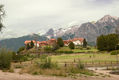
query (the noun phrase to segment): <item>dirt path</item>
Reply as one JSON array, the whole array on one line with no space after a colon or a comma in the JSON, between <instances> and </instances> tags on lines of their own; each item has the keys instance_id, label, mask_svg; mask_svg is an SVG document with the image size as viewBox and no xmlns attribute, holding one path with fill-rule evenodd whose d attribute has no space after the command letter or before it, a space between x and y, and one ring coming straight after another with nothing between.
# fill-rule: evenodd
<instances>
[{"instance_id":1,"label":"dirt path","mask_svg":"<svg viewBox=\"0 0 119 80\"><path fill-rule=\"evenodd\" d=\"M77 79L67 78L58 77L46 76L34 75L24 74L20 74L16 72L14 73L4 72L0 71L0 80L119 80L119 76L113 76L115 75L112 76L111 74L111 77L101 77L97 76L89 77L82 77ZM99 71L97 70L98 73L101 73L108 74L104 71Z\"/></svg>"}]
</instances>

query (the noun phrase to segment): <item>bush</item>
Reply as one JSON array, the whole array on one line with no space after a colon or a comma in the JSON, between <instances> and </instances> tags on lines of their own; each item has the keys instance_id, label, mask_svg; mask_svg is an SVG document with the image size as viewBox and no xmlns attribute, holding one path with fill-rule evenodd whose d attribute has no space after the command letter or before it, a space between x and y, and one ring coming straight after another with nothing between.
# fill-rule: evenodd
<instances>
[{"instance_id":1,"label":"bush","mask_svg":"<svg viewBox=\"0 0 119 80\"><path fill-rule=\"evenodd\" d=\"M41 67L39 68L46 69L57 68L57 63L55 63L51 62L51 58L49 57L47 57L43 55L44 56L40 58L40 65L39 63L37 64ZM43 59L43 57L44 57L44 58Z\"/></svg>"},{"instance_id":2,"label":"bush","mask_svg":"<svg viewBox=\"0 0 119 80\"><path fill-rule=\"evenodd\" d=\"M71 49L75 49L75 46L73 42L72 41L69 45L70 50Z\"/></svg>"},{"instance_id":3,"label":"bush","mask_svg":"<svg viewBox=\"0 0 119 80\"><path fill-rule=\"evenodd\" d=\"M92 48L88 47L85 49L89 50Z\"/></svg>"},{"instance_id":4,"label":"bush","mask_svg":"<svg viewBox=\"0 0 119 80\"><path fill-rule=\"evenodd\" d=\"M54 51L60 48L58 44L56 43L55 43L51 46L53 46L52 49L52 51Z\"/></svg>"},{"instance_id":5,"label":"bush","mask_svg":"<svg viewBox=\"0 0 119 80\"><path fill-rule=\"evenodd\" d=\"M26 55L21 54L11 53L13 54L12 59L14 62L25 61L27 61L28 60L28 56Z\"/></svg>"},{"instance_id":6,"label":"bush","mask_svg":"<svg viewBox=\"0 0 119 80\"><path fill-rule=\"evenodd\" d=\"M119 54L119 50L114 50L116 51L112 51L111 54L112 55L118 55Z\"/></svg>"},{"instance_id":7,"label":"bush","mask_svg":"<svg viewBox=\"0 0 119 80\"><path fill-rule=\"evenodd\" d=\"M44 52L50 53L51 51L52 53L52 48L49 46L45 46L44 48Z\"/></svg>"},{"instance_id":8,"label":"bush","mask_svg":"<svg viewBox=\"0 0 119 80\"><path fill-rule=\"evenodd\" d=\"M12 52L8 50L4 49L0 49L0 69L10 69L11 65L12 57Z\"/></svg>"},{"instance_id":9,"label":"bush","mask_svg":"<svg viewBox=\"0 0 119 80\"><path fill-rule=\"evenodd\" d=\"M84 65L79 61L77 65L78 69L85 69Z\"/></svg>"},{"instance_id":10,"label":"bush","mask_svg":"<svg viewBox=\"0 0 119 80\"><path fill-rule=\"evenodd\" d=\"M64 53L69 54L74 52L72 51L56 51L56 53Z\"/></svg>"},{"instance_id":11,"label":"bush","mask_svg":"<svg viewBox=\"0 0 119 80\"><path fill-rule=\"evenodd\" d=\"M21 46L17 52L18 53L19 53L25 49L24 45L22 48Z\"/></svg>"}]
</instances>

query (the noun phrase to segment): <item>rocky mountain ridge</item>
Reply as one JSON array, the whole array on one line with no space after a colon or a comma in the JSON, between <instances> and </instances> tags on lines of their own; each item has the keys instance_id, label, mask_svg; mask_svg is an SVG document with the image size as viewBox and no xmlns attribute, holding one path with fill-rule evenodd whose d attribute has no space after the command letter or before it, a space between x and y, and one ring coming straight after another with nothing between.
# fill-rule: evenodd
<instances>
[{"instance_id":1,"label":"rocky mountain ridge","mask_svg":"<svg viewBox=\"0 0 119 80\"><path fill-rule=\"evenodd\" d=\"M119 28L119 19L118 17L114 17L109 15L105 15L104 17L95 22L90 22L84 23L80 25L76 25L72 26L67 29L59 28L61 29L56 30L50 29L45 35L56 38L58 37L62 37L63 39L67 39L76 37L80 37L87 38L85 39L89 42L96 42L96 38L101 35L103 34L104 35L112 33L115 33L117 28Z\"/></svg>"}]
</instances>

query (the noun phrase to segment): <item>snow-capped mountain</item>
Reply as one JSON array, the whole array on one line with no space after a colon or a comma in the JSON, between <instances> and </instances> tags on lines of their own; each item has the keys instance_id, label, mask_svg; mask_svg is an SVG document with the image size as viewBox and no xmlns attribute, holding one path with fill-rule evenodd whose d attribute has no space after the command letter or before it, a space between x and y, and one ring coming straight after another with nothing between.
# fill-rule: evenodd
<instances>
[{"instance_id":1,"label":"snow-capped mountain","mask_svg":"<svg viewBox=\"0 0 119 80\"><path fill-rule=\"evenodd\" d=\"M95 42L97 37L102 34L107 35L105 34L115 33L116 29L118 29L119 31L119 19L118 17L114 17L109 15L105 15L105 16L94 23L95 22L90 22L84 23L80 25L74 25L65 29L61 28L57 30L51 29L44 35L48 35L47 36L58 38L56 37L63 37L65 39L76 37L81 37L86 38L88 42Z\"/></svg>"}]
</instances>

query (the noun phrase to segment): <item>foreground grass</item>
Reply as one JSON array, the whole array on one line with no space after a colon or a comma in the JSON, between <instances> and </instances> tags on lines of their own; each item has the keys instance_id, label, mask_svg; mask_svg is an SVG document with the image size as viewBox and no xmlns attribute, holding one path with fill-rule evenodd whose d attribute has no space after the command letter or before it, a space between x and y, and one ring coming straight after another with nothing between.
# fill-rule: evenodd
<instances>
[{"instance_id":1,"label":"foreground grass","mask_svg":"<svg viewBox=\"0 0 119 80\"><path fill-rule=\"evenodd\" d=\"M74 76L74 77L78 75L82 75L80 74L90 76L94 76L94 72L86 69L80 69L74 66L62 67L54 68L48 69L50 68L44 69L43 69L38 66L33 64L33 65L28 66L24 68L20 71L20 74L27 73L34 75L44 75L57 76L70 77Z\"/></svg>"}]
</instances>

